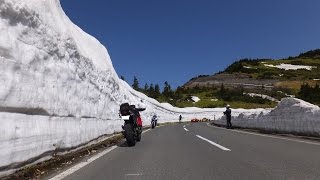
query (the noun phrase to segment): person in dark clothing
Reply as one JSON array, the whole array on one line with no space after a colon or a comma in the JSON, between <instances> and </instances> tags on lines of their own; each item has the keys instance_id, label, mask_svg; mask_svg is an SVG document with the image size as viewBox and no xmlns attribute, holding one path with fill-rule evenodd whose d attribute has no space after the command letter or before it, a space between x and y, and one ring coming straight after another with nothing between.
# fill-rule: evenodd
<instances>
[{"instance_id":1,"label":"person in dark clothing","mask_svg":"<svg viewBox=\"0 0 320 180\"><path fill-rule=\"evenodd\" d=\"M134 119L131 120L134 122L134 126L138 126L142 127L142 120L139 112L144 111L146 108L139 106L138 108L134 105L130 105L129 107L130 111L133 116L129 116Z\"/></svg>"},{"instance_id":2,"label":"person in dark clothing","mask_svg":"<svg viewBox=\"0 0 320 180\"><path fill-rule=\"evenodd\" d=\"M182 115L180 115L179 118L179 123L181 123L182 117Z\"/></svg>"},{"instance_id":3,"label":"person in dark clothing","mask_svg":"<svg viewBox=\"0 0 320 180\"><path fill-rule=\"evenodd\" d=\"M231 112L230 105L227 105L226 107L226 111L224 113L226 116L227 122L227 126L228 130L230 128L232 128L231 119Z\"/></svg>"}]
</instances>

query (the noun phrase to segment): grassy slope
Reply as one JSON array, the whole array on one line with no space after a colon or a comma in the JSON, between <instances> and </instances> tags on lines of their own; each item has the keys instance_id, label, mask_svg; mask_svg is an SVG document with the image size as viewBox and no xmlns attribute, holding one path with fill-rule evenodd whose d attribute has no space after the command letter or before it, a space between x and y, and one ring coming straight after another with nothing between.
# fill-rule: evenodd
<instances>
[{"instance_id":1,"label":"grassy slope","mask_svg":"<svg viewBox=\"0 0 320 180\"><path fill-rule=\"evenodd\" d=\"M301 55L297 57L279 60L270 60L266 59L262 60L248 60L238 61L230 65L223 73L242 73L249 74L252 78L257 79L276 79L280 81L275 85L276 89L275 92L271 92L267 94L278 99L285 96L277 94L277 90L281 89L285 89L292 94L296 95L299 91L302 84L307 83L313 86L317 83L320 83L320 82L313 79L320 79L320 54L320 50L310 51ZM189 107L193 106L200 107L222 107L227 104L229 104L235 108L267 108L276 106L276 102L267 101L262 104L250 102L250 99L245 101L225 101L220 98L217 98L216 92L212 92L204 91L206 92L191 93L183 94L184 99L179 101L174 105L181 107ZM278 65L283 64L281 63L296 65L312 66L315 67L311 70L300 69L298 70L286 70L273 67L264 66L265 64L274 65ZM201 101L194 103L186 100L186 98L191 95L199 97ZM211 101L213 99L218 99L218 101Z\"/></svg>"},{"instance_id":2,"label":"grassy slope","mask_svg":"<svg viewBox=\"0 0 320 180\"><path fill-rule=\"evenodd\" d=\"M288 80L292 81L296 80L303 81L307 81L319 78L320 76L320 59L298 58L296 58L291 60L287 59L283 60L275 60L254 62L238 62L236 63L240 63L241 68L236 69L233 71L229 71L229 73L240 72L246 73L251 75L253 78L257 78L257 79L261 78L268 79L278 79L282 81L288 81ZM313 66L312 70L301 69L297 70L286 70L273 67L264 66L267 64L272 65L279 65L283 63L286 64L298 65ZM249 67L252 69L247 69L244 67Z\"/></svg>"}]
</instances>

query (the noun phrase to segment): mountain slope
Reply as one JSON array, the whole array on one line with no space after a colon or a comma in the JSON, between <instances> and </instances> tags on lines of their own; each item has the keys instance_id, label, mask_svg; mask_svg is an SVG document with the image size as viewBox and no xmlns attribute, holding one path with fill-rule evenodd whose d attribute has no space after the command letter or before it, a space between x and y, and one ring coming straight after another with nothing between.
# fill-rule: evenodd
<instances>
[{"instance_id":1,"label":"mountain slope","mask_svg":"<svg viewBox=\"0 0 320 180\"><path fill-rule=\"evenodd\" d=\"M303 53L296 57L290 57L286 59L277 60L265 59L257 59L253 60L249 59L245 59L235 62L226 68L224 71L214 75L208 76L204 76L192 79L184 85L184 87L207 86L219 86L223 84L227 86L250 88L255 87L262 87L270 90L275 87L286 87L290 89L297 90L302 83L307 82L313 84L317 83L320 78L320 50L314 50ZM295 84L299 84L298 86Z\"/></svg>"},{"instance_id":2,"label":"mountain slope","mask_svg":"<svg viewBox=\"0 0 320 180\"><path fill-rule=\"evenodd\" d=\"M203 75L193 78L183 85L183 92L187 92L182 96L199 96L202 101L191 104L187 99L179 99L177 105L180 107L192 106L205 107L220 107L226 104L230 104L234 107L243 108L268 107L272 107L276 106L276 102L280 100L284 97L289 97L296 96L311 103L320 104L320 97L317 95L320 90L318 84L320 84L320 50L318 49L302 53L298 56L285 59L276 60L268 59L244 59L234 62L223 71L213 75Z\"/></svg>"}]
</instances>

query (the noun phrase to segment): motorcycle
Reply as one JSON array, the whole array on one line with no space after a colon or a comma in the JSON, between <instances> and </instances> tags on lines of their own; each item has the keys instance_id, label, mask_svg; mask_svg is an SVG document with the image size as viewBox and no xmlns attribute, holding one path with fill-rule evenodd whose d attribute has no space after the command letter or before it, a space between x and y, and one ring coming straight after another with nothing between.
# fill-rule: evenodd
<instances>
[{"instance_id":1,"label":"motorcycle","mask_svg":"<svg viewBox=\"0 0 320 180\"><path fill-rule=\"evenodd\" d=\"M137 141L141 141L142 127L142 120L139 111L142 111L146 109L137 108L136 109L134 105L130 105L127 103L125 103L120 105L120 115L122 119L123 121L124 119L124 125L122 126L123 132L122 131L123 134L126 139L126 141L129 146L133 146L135 145Z\"/></svg>"},{"instance_id":2,"label":"motorcycle","mask_svg":"<svg viewBox=\"0 0 320 180\"><path fill-rule=\"evenodd\" d=\"M157 126L157 116L155 114L152 118L151 123L152 130L153 129Z\"/></svg>"}]
</instances>

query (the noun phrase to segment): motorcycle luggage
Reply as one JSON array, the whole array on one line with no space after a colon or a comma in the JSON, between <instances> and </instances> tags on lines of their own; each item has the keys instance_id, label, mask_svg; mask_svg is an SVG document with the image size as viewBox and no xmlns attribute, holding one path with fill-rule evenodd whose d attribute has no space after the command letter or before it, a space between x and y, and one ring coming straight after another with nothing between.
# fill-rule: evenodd
<instances>
[{"instance_id":1,"label":"motorcycle luggage","mask_svg":"<svg viewBox=\"0 0 320 180\"><path fill-rule=\"evenodd\" d=\"M120 113L123 117L124 116L130 115L130 105L128 103L124 103L120 105Z\"/></svg>"}]
</instances>

